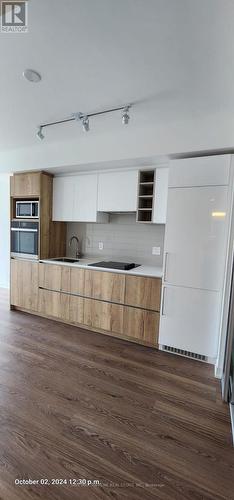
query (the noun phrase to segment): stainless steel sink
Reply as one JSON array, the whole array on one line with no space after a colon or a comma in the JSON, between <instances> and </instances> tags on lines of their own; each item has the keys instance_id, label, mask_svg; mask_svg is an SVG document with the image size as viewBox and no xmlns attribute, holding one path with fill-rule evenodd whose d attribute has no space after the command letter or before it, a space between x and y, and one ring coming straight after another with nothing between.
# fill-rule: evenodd
<instances>
[{"instance_id":1,"label":"stainless steel sink","mask_svg":"<svg viewBox=\"0 0 234 500\"><path fill-rule=\"evenodd\" d=\"M54 258L50 260L54 261L68 263L75 263L79 262L79 259L75 259L64 257L62 258Z\"/></svg>"}]
</instances>

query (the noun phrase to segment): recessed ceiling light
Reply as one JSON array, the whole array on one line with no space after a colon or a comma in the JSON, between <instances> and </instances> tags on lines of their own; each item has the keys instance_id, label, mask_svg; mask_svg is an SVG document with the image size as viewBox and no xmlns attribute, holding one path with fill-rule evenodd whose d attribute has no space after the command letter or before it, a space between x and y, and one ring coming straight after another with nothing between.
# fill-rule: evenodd
<instances>
[{"instance_id":1,"label":"recessed ceiling light","mask_svg":"<svg viewBox=\"0 0 234 500\"><path fill-rule=\"evenodd\" d=\"M41 76L37 71L30 69L26 69L23 73L24 78L28 80L30 82L37 83L41 80Z\"/></svg>"}]
</instances>

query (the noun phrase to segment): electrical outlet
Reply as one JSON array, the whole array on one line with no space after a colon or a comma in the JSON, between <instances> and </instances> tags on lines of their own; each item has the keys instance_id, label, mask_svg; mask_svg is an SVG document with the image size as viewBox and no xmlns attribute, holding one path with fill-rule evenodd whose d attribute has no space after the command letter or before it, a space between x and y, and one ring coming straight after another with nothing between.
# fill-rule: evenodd
<instances>
[{"instance_id":1,"label":"electrical outlet","mask_svg":"<svg viewBox=\"0 0 234 500\"><path fill-rule=\"evenodd\" d=\"M158 257L161 253L161 248L159 247L152 247L152 255L158 255Z\"/></svg>"},{"instance_id":2,"label":"electrical outlet","mask_svg":"<svg viewBox=\"0 0 234 500\"><path fill-rule=\"evenodd\" d=\"M100 241L99 244L99 250L103 250L104 249L104 245L102 241Z\"/></svg>"}]
</instances>

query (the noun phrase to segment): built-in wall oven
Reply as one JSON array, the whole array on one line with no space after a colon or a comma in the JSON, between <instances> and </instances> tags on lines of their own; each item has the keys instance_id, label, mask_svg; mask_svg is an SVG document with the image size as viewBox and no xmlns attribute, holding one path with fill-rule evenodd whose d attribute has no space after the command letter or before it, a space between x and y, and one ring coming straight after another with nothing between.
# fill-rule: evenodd
<instances>
[{"instance_id":1,"label":"built-in wall oven","mask_svg":"<svg viewBox=\"0 0 234 500\"><path fill-rule=\"evenodd\" d=\"M18 257L25 258L38 259L38 253L39 230L39 222L33 221L15 221L15 220L11 222L11 257Z\"/></svg>"}]
</instances>

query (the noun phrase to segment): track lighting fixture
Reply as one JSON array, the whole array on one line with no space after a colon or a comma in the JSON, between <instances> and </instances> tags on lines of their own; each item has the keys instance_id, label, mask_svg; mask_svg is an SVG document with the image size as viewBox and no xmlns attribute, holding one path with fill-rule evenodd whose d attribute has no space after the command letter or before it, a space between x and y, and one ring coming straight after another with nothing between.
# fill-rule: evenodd
<instances>
[{"instance_id":1,"label":"track lighting fixture","mask_svg":"<svg viewBox=\"0 0 234 500\"><path fill-rule=\"evenodd\" d=\"M38 139L41 140L43 140L45 136L44 137L43 131L42 133L43 128L41 125L38 129L37 135L36 133Z\"/></svg>"},{"instance_id":2,"label":"track lighting fixture","mask_svg":"<svg viewBox=\"0 0 234 500\"><path fill-rule=\"evenodd\" d=\"M128 106L124 108L122 116L122 124L124 125L128 125L130 119L129 112L129 106Z\"/></svg>"},{"instance_id":3,"label":"track lighting fixture","mask_svg":"<svg viewBox=\"0 0 234 500\"><path fill-rule=\"evenodd\" d=\"M82 123L83 129L86 133L87 132L90 130L89 124L89 120L88 116L84 116L82 120Z\"/></svg>"},{"instance_id":4,"label":"track lighting fixture","mask_svg":"<svg viewBox=\"0 0 234 500\"><path fill-rule=\"evenodd\" d=\"M65 123L73 121L81 122L84 131L86 132L90 131L89 122L90 117L93 117L114 112L122 110L122 124L127 125L130 119L129 113L130 105L120 106L116 108L112 108L101 111L90 113L85 113L79 112L73 113L70 117L55 121L56 122L45 123L40 126L37 133L37 137L43 141L44 137L42 130L47 127Z\"/></svg>"}]
</instances>

